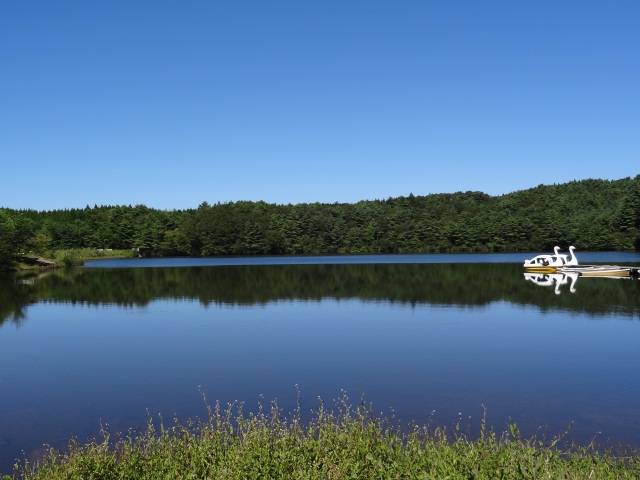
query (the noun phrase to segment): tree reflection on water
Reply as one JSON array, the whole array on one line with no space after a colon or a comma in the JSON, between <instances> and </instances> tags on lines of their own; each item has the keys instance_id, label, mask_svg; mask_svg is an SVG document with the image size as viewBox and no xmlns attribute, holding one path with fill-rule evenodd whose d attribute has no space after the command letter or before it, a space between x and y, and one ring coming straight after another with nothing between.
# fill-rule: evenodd
<instances>
[{"instance_id":1,"label":"tree reflection on water","mask_svg":"<svg viewBox=\"0 0 640 480\"><path fill-rule=\"evenodd\" d=\"M561 308L594 315L612 313L637 317L640 311L640 282L631 280L585 279L579 281L564 274L562 279L549 275L523 278L521 266L512 264L457 264L380 264L264 265L151 268L81 268L58 270L42 275L17 276L7 275L0 276L0 324L7 321L18 323L24 319L24 310L28 305L40 302L67 302L93 305L144 306L157 299L187 299L199 301L204 305L214 304L245 305L265 304L278 300L319 300L325 298L396 302L407 304L426 304L468 306L480 306L499 301L548 309ZM553 288L536 288L531 284L546 285ZM553 295L564 290L574 295Z\"/></svg>"}]
</instances>

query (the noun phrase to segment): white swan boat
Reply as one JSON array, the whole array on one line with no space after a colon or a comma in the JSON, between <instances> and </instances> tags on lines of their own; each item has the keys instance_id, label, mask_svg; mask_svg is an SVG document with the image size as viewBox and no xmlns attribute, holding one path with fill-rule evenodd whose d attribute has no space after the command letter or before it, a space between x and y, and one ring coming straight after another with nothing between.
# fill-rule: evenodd
<instances>
[{"instance_id":1,"label":"white swan boat","mask_svg":"<svg viewBox=\"0 0 640 480\"><path fill-rule=\"evenodd\" d=\"M567 266L578 266L578 261L574 253L575 247L571 246L569 247L570 257L566 255L560 255L560 246L554 246L554 255L544 254L525 260L523 266L525 271L535 273L553 273L559 268Z\"/></svg>"},{"instance_id":2,"label":"white swan boat","mask_svg":"<svg viewBox=\"0 0 640 480\"><path fill-rule=\"evenodd\" d=\"M574 252L575 246L569 246L570 255L563 255L559 253L560 247L555 246L553 255L539 255L528 260L525 260L523 266L526 273L547 275L555 273L577 275L584 277L628 278L635 279L640 279L640 268L636 267L609 265L580 265Z\"/></svg>"}]
</instances>

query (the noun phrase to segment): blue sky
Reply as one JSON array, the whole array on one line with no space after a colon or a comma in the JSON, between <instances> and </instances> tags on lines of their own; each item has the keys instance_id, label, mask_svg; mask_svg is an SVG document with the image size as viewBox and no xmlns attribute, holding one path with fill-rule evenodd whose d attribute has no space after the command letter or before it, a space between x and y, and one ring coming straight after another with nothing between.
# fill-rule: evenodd
<instances>
[{"instance_id":1,"label":"blue sky","mask_svg":"<svg viewBox=\"0 0 640 480\"><path fill-rule=\"evenodd\" d=\"M637 0L603 1L380 1L376 0L268 1L40 1L0 2L0 207L46 210L101 205L144 205L165 210L195 208L200 204L244 200L274 203L343 202L472 190L499 195L536 186L589 178L618 179L640 174L640 4Z\"/></svg>"}]
</instances>

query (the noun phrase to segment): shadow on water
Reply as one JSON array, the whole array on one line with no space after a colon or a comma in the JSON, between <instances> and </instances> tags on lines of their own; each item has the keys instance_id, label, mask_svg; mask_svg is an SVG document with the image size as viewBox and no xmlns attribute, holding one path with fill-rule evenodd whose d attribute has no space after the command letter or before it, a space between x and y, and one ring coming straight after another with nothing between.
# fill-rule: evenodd
<instances>
[{"instance_id":1,"label":"shadow on water","mask_svg":"<svg viewBox=\"0 0 640 480\"><path fill-rule=\"evenodd\" d=\"M198 301L204 305L257 305L284 300L357 299L363 301L383 301L414 305L423 304L466 306L480 306L501 301L518 305L538 307L543 310L562 309L593 315L612 313L634 316L640 315L640 282L628 279L579 278L564 282L548 276L523 275L521 266L512 264L366 264L328 265L279 265L109 269L79 269L61 270L38 276L0 276L0 323L8 321L19 323L24 317L24 308L42 301L92 305L143 306L160 299L186 299Z\"/></svg>"}]
</instances>

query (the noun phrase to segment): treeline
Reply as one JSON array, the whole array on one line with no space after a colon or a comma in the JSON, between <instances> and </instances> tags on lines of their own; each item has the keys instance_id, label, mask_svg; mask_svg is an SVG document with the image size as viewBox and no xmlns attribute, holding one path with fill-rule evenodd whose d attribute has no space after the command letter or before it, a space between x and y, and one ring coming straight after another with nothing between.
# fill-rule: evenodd
<instances>
[{"instance_id":1,"label":"treeline","mask_svg":"<svg viewBox=\"0 0 640 480\"><path fill-rule=\"evenodd\" d=\"M495 197L479 192L463 192L401 197L354 203L277 205L260 202L241 201L211 205L205 202L195 209L169 211L152 209L145 206L96 206L92 208L45 211L0 209L0 262L23 252L45 253L53 249L95 248L112 249L137 249L141 255L185 256L375 253L549 251L555 245L566 246L572 244L583 250L640 250L640 175L633 177L612 181L592 179L557 185L544 185Z\"/></svg>"}]
</instances>

